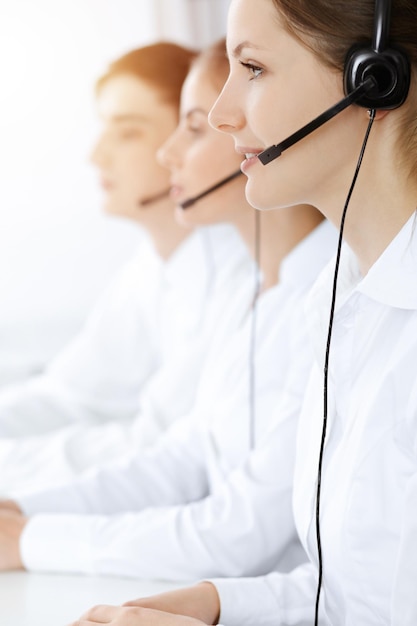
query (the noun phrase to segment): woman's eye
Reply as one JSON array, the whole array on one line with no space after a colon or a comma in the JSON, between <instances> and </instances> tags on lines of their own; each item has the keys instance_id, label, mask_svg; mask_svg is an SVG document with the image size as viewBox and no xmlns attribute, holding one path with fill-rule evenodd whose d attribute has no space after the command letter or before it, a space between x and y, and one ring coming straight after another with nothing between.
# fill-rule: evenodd
<instances>
[{"instance_id":1,"label":"woman's eye","mask_svg":"<svg viewBox=\"0 0 417 626\"><path fill-rule=\"evenodd\" d=\"M129 128L118 131L118 136L120 140L128 140L140 138L143 134L139 129L135 128L127 129Z\"/></svg>"},{"instance_id":2,"label":"woman's eye","mask_svg":"<svg viewBox=\"0 0 417 626\"><path fill-rule=\"evenodd\" d=\"M192 135L201 134L202 130L202 129L199 125L193 124L189 124L187 127L187 129Z\"/></svg>"},{"instance_id":3,"label":"woman's eye","mask_svg":"<svg viewBox=\"0 0 417 626\"><path fill-rule=\"evenodd\" d=\"M260 67L255 65L249 62L246 62L240 61L241 65L247 69L251 75L252 79L257 78L262 75L263 71L264 70Z\"/></svg>"}]
</instances>

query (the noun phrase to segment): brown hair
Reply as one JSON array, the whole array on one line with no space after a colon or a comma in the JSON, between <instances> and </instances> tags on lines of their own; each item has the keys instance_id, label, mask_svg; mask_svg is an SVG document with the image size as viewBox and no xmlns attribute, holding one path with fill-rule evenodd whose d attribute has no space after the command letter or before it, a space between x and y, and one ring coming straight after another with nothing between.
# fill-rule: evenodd
<instances>
[{"instance_id":1,"label":"brown hair","mask_svg":"<svg viewBox=\"0 0 417 626\"><path fill-rule=\"evenodd\" d=\"M373 37L375 0L271 0L288 32L297 38L305 45L326 65L343 72L346 56L353 44L369 45ZM400 46L408 55L412 68L412 84L409 95L416 91L417 45L417 0L392 0L390 35L390 44ZM415 101L408 105L403 106L399 118L400 141L399 146L401 157L413 176L417 179L417 119Z\"/></svg>"},{"instance_id":2,"label":"brown hair","mask_svg":"<svg viewBox=\"0 0 417 626\"><path fill-rule=\"evenodd\" d=\"M228 76L229 70L229 63L226 48L226 38L221 38L199 53L193 61L191 65L192 68L197 67L206 72L208 78L216 89L220 92Z\"/></svg>"},{"instance_id":3,"label":"brown hair","mask_svg":"<svg viewBox=\"0 0 417 626\"><path fill-rule=\"evenodd\" d=\"M189 70L191 62L196 57L196 52L174 43L166 42L159 42L133 50L112 62L105 73L96 81L96 93L98 94L103 86L114 77L123 74L128 74L148 82L150 86L159 91L163 100L169 104L179 106L182 85Z\"/></svg>"}]
</instances>

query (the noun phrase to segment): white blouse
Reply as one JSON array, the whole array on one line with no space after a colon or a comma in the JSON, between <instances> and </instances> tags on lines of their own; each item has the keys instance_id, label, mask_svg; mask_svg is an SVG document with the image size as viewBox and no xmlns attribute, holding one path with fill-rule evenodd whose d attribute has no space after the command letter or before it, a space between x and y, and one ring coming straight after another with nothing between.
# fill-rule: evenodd
<instances>
[{"instance_id":1,"label":"white blouse","mask_svg":"<svg viewBox=\"0 0 417 626\"><path fill-rule=\"evenodd\" d=\"M44 375L0 395L0 434L6 435L0 438L0 494L12 495L20 491L60 483L101 464L126 455L132 450L149 446L179 417L188 412L193 404L198 381L215 329L222 327L225 314L234 293L249 302L254 290L254 266L240 237L231 226L200 229L187 238L166 263L145 243L99 303L82 332L50 366Z\"/></svg>"},{"instance_id":2,"label":"white blouse","mask_svg":"<svg viewBox=\"0 0 417 626\"><path fill-rule=\"evenodd\" d=\"M218 336L203 371L193 411L173 426L154 448L61 489L54 489L19 498L19 504L31 517L22 535L21 552L25 566L31 570L74 571L121 574L150 578L189 580L206 576L257 575L268 571L277 564L288 570L305 558L296 535L291 505L296 425L312 359L302 305L306 292L335 247L335 230L325 222L294 249L283 264L278 285L264 293L258 302L255 368L255 448L250 452L251 403L249 389L250 370L251 320L246 302L244 321L232 336Z\"/></svg>"},{"instance_id":3,"label":"white blouse","mask_svg":"<svg viewBox=\"0 0 417 626\"><path fill-rule=\"evenodd\" d=\"M417 249L416 219L413 215L363 279L360 274L356 259L347 246L343 250L329 369L329 420L324 459L321 500L321 530L324 570L320 624L328 626L415 626L417 622ZM318 560L315 533L315 501L319 445L323 418L323 367L333 266L332 262L316 284L308 301L308 313L315 350L316 365L310 379L299 425L294 494L294 509L298 533L311 561L288 575L273 573L266 577L257 579L215 581L221 597L221 620L224 625L291 626L314 623L314 608Z\"/></svg>"}]
</instances>

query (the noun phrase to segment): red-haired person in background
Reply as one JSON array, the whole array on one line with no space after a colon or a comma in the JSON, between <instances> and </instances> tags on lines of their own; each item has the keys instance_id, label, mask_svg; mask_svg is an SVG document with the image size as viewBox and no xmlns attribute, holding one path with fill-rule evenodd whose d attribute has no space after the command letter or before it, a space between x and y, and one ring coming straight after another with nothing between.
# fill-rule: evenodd
<instances>
[{"instance_id":1,"label":"red-haired person in background","mask_svg":"<svg viewBox=\"0 0 417 626\"><path fill-rule=\"evenodd\" d=\"M257 575L276 567L286 571L307 558L300 547L293 519L292 493L296 427L312 358L304 315L304 298L316 277L333 252L336 244L336 229L310 204L262 213L253 209L245 199L245 178L242 174L185 210L181 208L187 200L238 170L242 160L230 137L211 128L207 117L228 75L229 66L223 40L203 52L193 64L182 89L179 126L160 150L160 158L171 170L172 193L178 204L176 211L186 225L228 222L236 227L252 254L259 259L258 298L254 298L255 274L249 282L249 293L232 293L223 317L232 319L227 332L216 332L202 373L193 410L172 426L155 446L71 484L18 497L17 502L0 503L0 526L0 568L25 567L29 570L110 574L179 581L200 579L209 576ZM9 541L4 537L9 532L15 535ZM26 516L18 514L19 506Z\"/></svg>"},{"instance_id":2,"label":"red-haired person in background","mask_svg":"<svg viewBox=\"0 0 417 626\"><path fill-rule=\"evenodd\" d=\"M98 170L103 193L103 206L107 214L127 219L138 227L140 238L137 253L111 284L82 329L66 349L53 360L42 375L0 393L0 494L9 494L63 482L92 468L154 443L175 419L187 412L192 405L202 365L215 328L221 325L231 294L252 281L253 264L240 238L231 227L219 226L196 229L179 224L174 213L175 204L170 195L170 173L158 162L156 152L178 124L181 87L195 53L174 43L160 42L134 50L114 61L97 83L95 93L102 130L92 153L92 159Z\"/></svg>"}]
</instances>

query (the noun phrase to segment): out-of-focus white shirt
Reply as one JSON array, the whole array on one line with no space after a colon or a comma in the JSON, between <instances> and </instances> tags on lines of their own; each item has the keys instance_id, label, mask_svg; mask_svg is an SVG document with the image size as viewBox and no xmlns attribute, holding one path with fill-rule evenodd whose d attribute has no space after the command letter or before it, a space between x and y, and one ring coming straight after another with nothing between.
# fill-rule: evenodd
<instances>
[{"instance_id":1,"label":"out-of-focus white shirt","mask_svg":"<svg viewBox=\"0 0 417 626\"><path fill-rule=\"evenodd\" d=\"M282 265L279 284L262 295L257 303L254 391L255 446L250 454L251 403L250 388L251 312L246 308L246 320L231 337L218 337L203 372L193 412L174 425L155 447L116 466L100 470L96 475L64 487L17 498L25 513L32 516L23 533L21 547L23 561L29 570L95 572L177 580L188 580L204 576L256 575L268 571L278 563L287 570L306 558L297 539L291 505L296 425L312 360L302 305L305 295L318 273L335 249L335 231L329 223L323 223L291 252Z\"/></svg>"},{"instance_id":2,"label":"out-of-focus white shirt","mask_svg":"<svg viewBox=\"0 0 417 626\"><path fill-rule=\"evenodd\" d=\"M183 355L198 342L207 319L217 270L234 271L248 255L237 233L229 225L198 229L182 243L166 262L159 257L150 242L144 239L138 253L119 275L97 305L80 334L69 345L49 366L45 374L24 384L19 385L0 395L0 435L5 436L24 436L50 430L75 421L96 422L117 418L130 418L140 409L140 389L161 366L168 366L170 372L181 366Z\"/></svg>"},{"instance_id":3,"label":"out-of-focus white shirt","mask_svg":"<svg viewBox=\"0 0 417 626\"><path fill-rule=\"evenodd\" d=\"M118 353L117 332L112 335L111 342L119 358L115 360L109 355L102 365L96 362L88 380L91 399L88 405L103 403L102 409L110 416L100 422L87 414L75 424L36 436L0 439L0 493L6 497L68 481L75 476L149 446L179 417L185 415L193 404L201 372L209 352L213 350L216 338L221 342L238 328L247 316L255 291L255 265L233 227L210 227L196 234L179 256L169 262L169 268L163 267L158 290L164 296L145 302L150 323L136 329L133 323L122 329L125 340ZM145 333L141 343L150 348L156 343L162 355L161 364L141 387L133 380L127 364L121 368L121 356L125 353L132 363L141 359L140 333ZM124 310L132 317L128 300L137 298L131 279L124 290L124 308L111 316L115 326L117 317L122 323ZM64 370L78 376L76 365L92 340L92 333L87 333L86 339ZM129 396L123 378L123 372L131 386L131 406L139 404L139 410L133 418L117 409ZM40 397L35 394L26 397L26 410L29 414L30 405L45 406L48 396L44 392ZM100 336L107 342L102 323L93 337L101 353ZM104 386L103 393L114 413L109 412L99 392L99 385ZM74 398L84 383L78 379L72 386ZM107 323L111 301L102 307ZM60 404L65 405L65 394L59 394ZM156 332L145 334L154 323ZM50 392L52 388L50 375L46 381ZM157 323L156 316L162 317L164 323ZM15 395L15 401L19 406L19 397ZM69 408L76 412L73 402ZM130 333L135 341L129 342ZM139 403L134 399L139 394Z\"/></svg>"},{"instance_id":4,"label":"out-of-focus white shirt","mask_svg":"<svg viewBox=\"0 0 417 626\"><path fill-rule=\"evenodd\" d=\"M125 270L96 309L83 332L49 368L45 375L0 397L0 431L12 432L17 436L0 438L0 494L10 495L23 490L58 484L103 463L122 457L131 451L151 445L174 420L188 412L193 403L200 373L214 334L227 323L238 324L253 294L255 266L237 232L230 226L217 226L199 230L190 236L165 264L147 245ZM242 306L238 310L231 307L234 293ZM24 437L34 430L55 430Z\"/></svg>"},{"instance_id":5,"label":"out-of-focus white shirt","mask_svg":"<svg viewBox=\"0 0 417 626\"><path fill-rule=\"evenodd\" d=\"M321 531L324 571L320 625L415 626L417 622L417 247L416 220L413 216L365 276L361 277L355 256L346 246L342 254L334 330L331 344L329 378L329 412L321 495ZM294 506L297 529L311 562L288 575L275 573L256 579L214 581L220 594L222 623L226 625L293 626L313 623L318 563L315 533L315 499L318 458L323 415L323 368L333 265L331 263L315 286L309 299L308 314L312 327L316 365L310 380L299 427L294 493Z\"/></svg>"}]
</instances>

